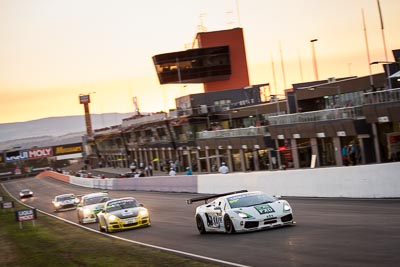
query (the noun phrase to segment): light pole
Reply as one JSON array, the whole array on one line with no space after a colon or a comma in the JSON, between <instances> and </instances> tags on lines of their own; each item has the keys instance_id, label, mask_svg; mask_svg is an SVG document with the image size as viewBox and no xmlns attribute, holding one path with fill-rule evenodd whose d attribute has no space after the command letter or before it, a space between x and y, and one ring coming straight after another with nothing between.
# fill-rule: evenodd
<instances>
[{"instance_id":1,"label":"light pole","mask_svg":"<svg viewBox=\"0 0 400 267\"><path fill-rule=\"evenodd\" d=\"M313 63L315 75L315 79L318 80L319 80L317 64L316 56L315 51L315 47L314 43L319 40L317 39L313 39L311 40L310 40L312 51L313 59Z\"/></svg>"}]
</instances>

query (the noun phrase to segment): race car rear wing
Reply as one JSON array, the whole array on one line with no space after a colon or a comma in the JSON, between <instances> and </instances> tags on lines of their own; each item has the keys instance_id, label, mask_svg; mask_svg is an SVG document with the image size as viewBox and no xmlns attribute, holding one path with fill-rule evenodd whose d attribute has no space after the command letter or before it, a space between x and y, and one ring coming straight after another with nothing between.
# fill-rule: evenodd
<instances>
[{"instance_id":1,"label":"race car rear wing","mask_svg":"<svg viewBox=\"0 0 400 267\"><path fill-rule=\"evenodd\" d=\"M188 204L191 204L195 202L202 201L204 200L207 205L207 200L229 195L234 194L248 192L248 190L239 190L241 191L227 192L229 193L217 194L203 197L199 197L186 200L187 205Z\"/></svg>"}]
</instances>

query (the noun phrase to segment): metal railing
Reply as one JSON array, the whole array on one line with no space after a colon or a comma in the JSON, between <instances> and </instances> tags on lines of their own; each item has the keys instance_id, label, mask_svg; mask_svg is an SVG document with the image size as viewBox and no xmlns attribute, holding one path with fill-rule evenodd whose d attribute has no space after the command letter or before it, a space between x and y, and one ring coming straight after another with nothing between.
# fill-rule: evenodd
<instances>
[{"instance_id":1,"label":"metal railing","mask_svg":"<svg viewBox=\"0 0 400 267\"><path fill-rule=\"evenodd\" d=\"M355 119L362 116L362 110L361 106L357 106L353 107L350 107L331 109L299 113L283 115L275 116L269 116L269 125L280 125L302 123L313 122L330 120L349 119Z\"/></svg>"},{"instance_id":2,"label":"metal railing","mask_svg":"<svg viewBox=\"0 0 400 267\"><path fill-rule=\"evenodd\" d=\"M243 128L220 130L208 131L198 132L196 133L197 139L201 139L220 138L232 137L249 136L265 135L270 132L268 132L267 126L263 126L259 127L253 127Z\"/></svg>"},{"instance_id":3,"label":"metal railing","mask_svg":"<svg viewBox=\"0 0 400 267\"><path fill-rule=\"evenodd\" d=\"M138 118L127 119L122 122L122 127L126 127L134 125L138 125L155 122L166 120L167 116L165 113L160 113L158 114L153 114L151 115Z\"/></svg>"},{"instance_id":4,"label":"metal railing","mask_svg":"<svg viewBox=\"0 0 400 267\"><path fill-rule=\"evenodd\" d=\"M364 93L363 102L363 104L373 104L389 102L395 102L400 101L400 88L396 88L394 89L388 89L379 91Z\"/></svg>"}]
</instances>

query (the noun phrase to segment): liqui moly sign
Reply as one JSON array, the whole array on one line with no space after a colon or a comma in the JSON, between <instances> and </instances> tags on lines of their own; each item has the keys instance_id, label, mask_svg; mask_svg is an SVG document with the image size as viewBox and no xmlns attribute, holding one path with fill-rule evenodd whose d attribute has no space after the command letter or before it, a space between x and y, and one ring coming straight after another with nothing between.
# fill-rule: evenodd
<instances>
[{"instance_id":1,"label":"liqui moly sign","mask_svg":"<svg viewBox=\"0 0 400 267\"><path fill-rule=\"evenodd\" d=\"M37 219L37 216L36 209L27 209L25 210L20 210L15 212L16 220L18 222L33 220Z\"/></svg>"},{"instance_id":2,"label":"liqui moly sign","mask_svg":"<svg viewBox=\"0 0 400 267\"><path fill-rule=\"evenodd\" d=\"M28 158L31 159L41 158L45 157L49 157L53 156L53 149L50 147L46 147L48 148L40 148L30 149L28 152Z\"/></svg>"},{"instance_id":3,"label":"liqui moly sign","mask_svg":"<svg viewBox=\"0 0 400 267\"><path fill-rule=\"evenodd\" d=\"M35 148L27 150L23 150L6 152L5 155L5 161L8 162L18 161L22 160L33 159L48 157L54 156L53 155L53 151L52 147L48 147L44 148Z\"/></svg>"}]
</instances>

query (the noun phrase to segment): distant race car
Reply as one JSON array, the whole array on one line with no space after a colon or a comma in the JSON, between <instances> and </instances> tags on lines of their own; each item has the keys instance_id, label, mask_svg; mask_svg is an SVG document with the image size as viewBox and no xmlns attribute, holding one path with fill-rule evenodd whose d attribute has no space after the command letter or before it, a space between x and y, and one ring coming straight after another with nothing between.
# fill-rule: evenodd
<instances>
[{"instance_id":1,"label":"distant race car","mask_svg":"<svg viewBox=\"0 0 400 267\"><path fill-rule=\"evenodd\" d=\"M225 232L231 234L237 232L253 231L280 226L296 224L293 218L293 212L291 207L288 202L266 194L260 191L247 192L247 190L240 191L195 198L187 200L188 204L203 200L207 203L197 207L195 217L198 231L201 235L207 232ZM215 199L210 204L206 201L211 199Z\"/></svg>"},{"instance_id":2,"label":"distant race car","mask_svg":"<svg viewBox=\"0 0 400 267\"><path fill-rule=\"evenodd\" d=\"M104 207L105 204L110 198L107 192L99 192L97 193L93 193L85 195L82 196L77 208L77 213L78 221L80 224L91 223L97 222L97 218L96 214L100 212Z\"/></svg>"},{"instance_id":3,"label":"distant race car","mask_svg":"<svg viewBox=\"0 0 400 267\"><path fill-rule=\"evenodd\" d=\"M79 199L76 195L71 193L66 193L68 194L64 194L56 196L55 196L52 202L52 203L56 212L61 210L74 209L76 208L80 200Z\"/></svg>"},{"instance_id":4,"label":"distant race car","mask_svg":"<svg viewBox=\"0 0 400 267\"><path fill-rule=\"evenodd\" d=\"M21 189L19 193L20 199L25 198L33 197L33 191L29 189Z\"/></svg>"},{"instance_id":5,"label":"distant race car","mask_svg":"<svg viewBox=\"0 0 400 267\"><path fill-rule=\"evenodd\" d=\"M136 199L132 197L127 197L123 198L115 199L108 201L105 205L104 210L97 214L99 227L99 231L112 232L118 230L131 229L140 227L145 226L150 226L151 223L148 210L140 203L138 203Z\"/></svg>"}]
</instances>

